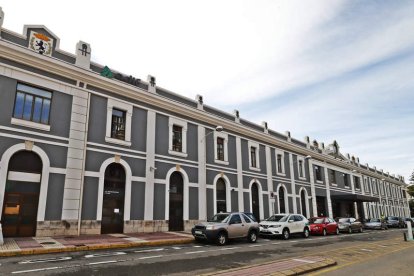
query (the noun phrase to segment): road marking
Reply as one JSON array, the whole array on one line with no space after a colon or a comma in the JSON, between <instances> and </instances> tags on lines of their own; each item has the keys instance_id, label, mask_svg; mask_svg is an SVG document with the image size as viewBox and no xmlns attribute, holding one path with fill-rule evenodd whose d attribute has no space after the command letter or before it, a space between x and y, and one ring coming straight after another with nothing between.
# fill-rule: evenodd
<instances>
[{"instance_id":1,"label":"road marking","mask_svg":"<svg viewBox=\"0 0 414 276\"><path fill-rule=\"evenodd\" d=\"M275 242L271 244L276 245L277 245L281 243L282 242Z\"/></svg>"},{"instance_id":2,"label":"road marking","mask_svg":"<svg viewBox=\"0 0 414 276\"><path fill-rule=\"evenodd\" d=\"M287 242L294 243L298 242L299 241L292 240Z\"/></svg>"},{"instance_id":3,"label":"road marking","mask_svg":"<svg viewBox=\"0 0 414 276\"><path fill-rule=\"evenodd\" d=\"M315 261L313 261L302 259L292 259L292 260L300 262L309 263L315 263Z\"/></svg>"},{"instance_id":4,"label":"road marking","mask_svg":"<svg viewBox=\"0 0 414 276\"><path fill-rule=\"evenodd\" d=\"M219 249L220 251L229 250L240 248L241 247L226 247L228 248L223 248Z\"/></svg>"},{"instance_id":5,"label":"road marking","mask_svg":"<svg viewBox=\"0 0 414 276\"><path fill-rule=\"evenodd\" d=\"M177 250L182 249L182 247L173 247L171 248Z\"/></svg>"},{"instance_id":6,"label":"road marking","mask_svg":"<svg viewBox=\"0 0 414 276\"><path fill-rule=\"evenodd\" d=\"M29 260L18 262L20 264L26 264L37 263L50 262L63 261L70 260L73 258L69 256L66 257L62 257L52 258L41 259Z\"/></svg>"},{"instance_id":7,"label":"road marking","mask_svg":"<svg viewBox=\"0 0 414 276\"><path fill-rule=\"evenodd\" d=\"M113 256L124 255L128 253L122 252L110 252L110 253L94 254L86 255L83 257L88 258L104 257Z\"/></svg>"},{"instance_id":8,"label":"road marking","mask_svg":"<svg viewBox=\"0 0 414 276\"><path fill-rule=\"evenodd\" d=\"M250 245L249 247L253 248L254 247L260 247L264 245L265 244L258 244L254 245Z\"/></svg>"},{"instance_id":9,"label":"road marking","mask_svg":"<svg viewBox=\"0 0 414 276\"><path fill-rule=\"evenodd\" d=\"M103 264L114 263L118 262L115 260L111 260L109 261L105 261L97 262L89 263L86 265L96 265Z\"/></svg>"},{"instance_id":10,"label":"road marking","mask_svg":"<svg viewBox=\"0 0 414 276\"><path fill-rule=\"evenodd\" d=\"M163 255L157 255L153 256L149 256L137 258L141 260L146 259L157 258L165 256Z\"/></svg>"},{"instance_id":11,"label":"road marking","mask_svg":"<svg viewBox=\"0 0 414 276\"><path fill-rule=\"evenodd\" d=\"M133 251L136 253L140 253L153 252L157 252L165 250L164 248L159 248L155 249L151 249L143 250Z\"/></svg>"},{"instance_id":12,"label":"road marking","mask_svg":"<svg viewBox=\"0 0 414 276\"><path fill-rule=\"evenodd\" d=\"M203 250L199 250L201 251L197 251L185 252L185 254L195 254L207 252Z\"/></svg>"},{"instance_id":13,"label":"road marking","mask_svg":"<svg viewBox=\"0 0 414 276\"><path fill-rule=\"evenodd\" d=\"M196 245L192 247L197 248L204 247L200 245Z\"/></svg>"},{"instance_id":14,"label":"road marking","mask_svg":"<svg viewBox=\"0 0 414 276\"><path fill-rule=\"evenodd\" d=\"M60 267L49 267L47 268L34 269L30 270L16 271L11 272L13 273L11 274L18 274L25 273L36 272L48 270L52 270L62 268Z\"/></svg>"}]
</instances>

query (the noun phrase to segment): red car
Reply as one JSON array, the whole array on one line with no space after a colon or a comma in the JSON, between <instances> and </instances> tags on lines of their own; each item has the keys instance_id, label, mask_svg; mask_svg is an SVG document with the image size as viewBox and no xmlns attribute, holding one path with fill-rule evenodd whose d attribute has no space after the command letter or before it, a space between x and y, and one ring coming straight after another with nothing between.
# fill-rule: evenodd
<instances>
[{"instance_id":1,"label":"red car","mask_svg":"<svg viewBox=\"0 0 414 276\"><path fill-rule=\"evenodd\" d=\"M339 233L339 229L336 221L327 217L316 217L309 219L310 227L310 231L313 235L317 234L326 236L328 234L334 234L338 235Z\"/></svg>"}]
</instances>

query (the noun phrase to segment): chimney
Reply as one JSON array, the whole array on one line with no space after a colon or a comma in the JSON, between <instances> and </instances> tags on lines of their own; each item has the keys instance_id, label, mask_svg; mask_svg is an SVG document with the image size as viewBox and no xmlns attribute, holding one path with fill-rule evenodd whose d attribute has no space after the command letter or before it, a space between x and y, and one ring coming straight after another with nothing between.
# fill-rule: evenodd
<instances>
[{"instance_id":1,"label":"chimney","mask_svg":"<svg viewBox=\"0 0 414 276\"><path fill-rule=\"evenodd\" d=\"M156 78L153 76L149 75L147 76L148 88L148 92L152 93L156 93Z\"/></svg>"}]
</instances>

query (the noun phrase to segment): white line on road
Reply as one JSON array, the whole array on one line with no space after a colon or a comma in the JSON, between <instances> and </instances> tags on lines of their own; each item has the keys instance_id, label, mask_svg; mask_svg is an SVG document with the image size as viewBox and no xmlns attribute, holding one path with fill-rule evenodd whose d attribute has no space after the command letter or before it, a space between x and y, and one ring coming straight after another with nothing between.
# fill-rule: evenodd
<instances>
[{"instance_id":1,"label":"white line on road","mask_svg":"<svg viewBox=\"0 0 414 276\"><path fill-rule=\"evenodd\" d=\"M196 245L192 247L197 248L204 247L200 245Z\"/></svg>"},{"instance_id":2,"label":"white line on road","mask_svg":"<svg viewBox=\"0 0 414 276\"><path fill-rule=\"evenodd\" d=\"M157 255L153 256L149 256L137 258L141 260L146 259L157 258L165 256L163 255Z\"/></svg>"},{"instance_id":3,"label":"white line on road","mask_svg":"<svg viewBox=\"0 0 414 276\"><path fill-rule=\"evenodd\" d=\"M365 249L363 248L359 250L364 251L372 252L374 250Z\"/></svg>"},{"instance_id":4,"label":"white line on road","mask_svg":"<svg viewBox=\"0 0 414 276\"><path fill-rule=\"evenodd\" d=\"M182 247L173 247L171 248L177 250L182 249Z\"/></svg>"},{"instance_id":5,"label":"white line on road","mask_svg":"<svg viewBox=\"0 0 414 276\"><path fill-rule=\"evenodd\" d=\"M118 262L115 260L111 260L109 261L105 261L97 262L89 263L86 265L96 265L103 264L114 263Z\"/></svg>"},{"instance_id":6,"label":"white line on road","mask_svg":"<svg viewBox=\"0 0 414 276\"><path fill-rule=\"evenodd\" d=\"M104 257L113 256L124 255L128 253L122 252L108 252L110 253L94 254L86 255L83 257L88 258Z\"/></svg>"},{"instance_id":7,"label":"white line on road","mask_svg":"<svg viewBox=\"0 0 414 276\"><path fill-rule=\"evenodd\" d=\"M292 240L288 242L293 243L299 242L298 241Z\"/></svg>"},{"instance_id":8,"label":"white line on road","mask_svg":"<svg viewBox=\"0 0 414 276\"><path fill-rule=\"evenodd\" d=\"M265 244L258 244L254 245L250 245L249 247L260 247L264 245Z\"/></svg>"},{"instance_id":9,"label":"white line on road","mask_svg":"<svg viewBox=\"0 0 414 276\"><path fill-rule=\"evenodd\" d=\"M271 244L276 245L277 245L281 243L282 242L275 242Z\"/></svg>"},{"instance_id":10,"label":"white line on road","mask_svg":"<svg viewBox=\"0 0 414 276\"><path fill-rule=\"evenodd\" d=\"M49 258L43 259L27 260L19 262L17 263L22 264L30 264L37 263L50 262L63 261L70 260L73 258L69 256L66 257Z\"/></svg>"},{"instance_id":11,"label":"white line on road","mask_svg":"<svg viewBox=\"0 0 414 276\"><path fill-rule=\"evenodd\" d=\"M292 259L292 260L300 262L309 263L315 263L315 261L313 261L302 259Z\"/></svg>"},{"instance_id":12,"label":"white line on road","mask_svg":"<svg viewBox=\"0 0 414 276\"><path fill-rule=\"evenodd\" d=\"M52 270L62 268L60 267L49 267L47 268L34 269L30 270L16 271L11 272L13 273L11 274L18 274L25 273L36 272L48 270Z\"/></svg>"},{"instance_id":13,"label":"white line on road","mask_svg":"<svg viewBox=\"0 0 414 276\"><path fill-rule=\"evenodd\" d=\"M186 254L194 254L207 252L203 250L199 250L201 251L194 251L184 253Z\"/></svg>"},{"instance_id":14,"label":"white line on road","mask_svg":"<svg viewBox=\"0 0 414 276\"><path fill-rule=\"evenodd\" d=\"M224 248L218 249L221 251L228 250L237 249L241 247L226 247L228 248Z\"/></svg>"},{"instance_id":15,"label":"white line on road","mask_svg":"<svg viewBox=\"0 0 414 276\"><path fill-rule=\"evenodd\" d=\"M153 252L157 252L165 250L164 248L159 248L155 249L151 249L143 250L133 251L136 253L140 253Z\"/></svg>"}]
</instances>

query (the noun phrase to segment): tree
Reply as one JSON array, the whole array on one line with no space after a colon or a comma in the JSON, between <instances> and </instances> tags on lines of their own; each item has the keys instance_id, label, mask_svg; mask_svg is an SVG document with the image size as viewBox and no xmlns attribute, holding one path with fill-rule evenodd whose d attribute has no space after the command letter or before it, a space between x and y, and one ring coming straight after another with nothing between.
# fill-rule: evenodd
<instances>
[{"instance_id":1,"label":"tree","mask_svg":"<svg viewBox=\"0 0 414 276\"><path fill-rule=\"evenodd\" d=\"M409 202L409 206L411 215L411 217L414 217L414 201L412 198Z\"/></svg>"},{"instance_id":2,"label":"tree","mask_svg":"<svg viewBox=\"0 0 414 276\"><path fill-rule=\"evenodd\" d=\"M407 193L412 197L414 197L414 185L411 185L407 187Z\"/></svg>"},{"instance_id":3,"label":"tree","mask_svg":"<svg viewBox=\"0 0 414 276\"><path fill-rule=\"evenodd\" d=\"M414 184L414 169L409 179L410 183L410 184Z\"/></svg>"}]
</instances>

